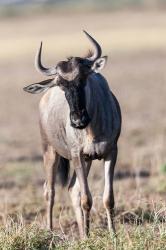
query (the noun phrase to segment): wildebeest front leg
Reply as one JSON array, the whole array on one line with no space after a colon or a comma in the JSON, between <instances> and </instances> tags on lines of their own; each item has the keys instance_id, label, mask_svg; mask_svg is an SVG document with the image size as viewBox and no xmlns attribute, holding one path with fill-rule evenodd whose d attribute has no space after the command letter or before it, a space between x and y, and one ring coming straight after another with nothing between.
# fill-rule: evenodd
<instances>
[{"instance_id":1,"label":"wildebeest front leg","mask_svg":"<svg viewBox=\"0 0 166 250\"><path fill-rule=\"evenodd\" d=\"M81 198L80 187L78 179L76 176L76 172L74 170L74 172L69 185L69 191L71 198L74 210L76 217L77 222L79 230L80 237L83 238L84 236L84 227L83 212L81 206ZM91 165L91 161L87 161L86 163L85 161L86 169L86 176L88 176Z\"/></svg>"},{"instance_id":2,"label":"wildebeest front leg","mask_svg":"<svg viewBox=\"0 0 166 250\"><path fill-rule=\"evenodd\" d=\"M113 148L110 154L105 160L104 166L105 168L105 184L103 198L104 207L105 207L107 213L108 227L109 231L111 231L112 230L115 235L116 233L114 222L114 197L113 186L114 168L116 163L117 155L117 146Z\"/></svg>"},{"instance_id":3,"label":"wildebeest front leg","mask_svg":"<svg viewBox=\"0 0 166 250\"><path fill-rule=\"evenodd\" d=\"M79 155L78 157L74 157L72 160L73 164L76 174L80 188L81 196L81 206L83 214L83 232L84 236L88 236L89 234L89 228L90 212L92 205L92 199L90 191L88 185L87 177L86 164L84 160Z\"/></svg>"},{"instance_id":4,"label":"wildebeest front leg","mask_svg":"<svg viewBox=\"0 0 166 250\"><path fill-rule=\"evenodd\" d=\"M53 210L55 191L55 186L54 188L55 181L55 177L56 169L58 165L59 159L59 155L55 152L54 152L52 147L51 146L47 146L47 150L44 153L43 157L44 161L44 165L46 174L46 181L44 185L44 194L46 199L47 205L46 215L47 217L47 228L51 230L52 230L53 225L52 220Z\"/></svg>"}]
</instances>

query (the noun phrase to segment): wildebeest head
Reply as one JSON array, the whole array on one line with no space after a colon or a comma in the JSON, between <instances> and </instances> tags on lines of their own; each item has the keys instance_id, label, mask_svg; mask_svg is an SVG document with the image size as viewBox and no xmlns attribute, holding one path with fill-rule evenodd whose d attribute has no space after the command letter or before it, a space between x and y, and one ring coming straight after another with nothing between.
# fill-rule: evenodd
<instances>
[{"instance_id":1,"label":"wildebeest head","mask_svg":"<svg viewBox=\"0 0 166 250\"><path fill-rule=\"evenodd\" d=\"M86 84L86 80L89 74L93 72L97 72L103 68L107 59L107 56L101 57L102 51L100 46L95 39L90 36L85 30L84 32L92 43L94 48L94 52L89 56L84 58L76 57L71 57L64 61L60 61L56 66L48 68L44 67L41 62L42 42L36 56L35 63L37 70L48 76L52 76L54 75L57 77L38 83L32 84L24 88L25 91L32 93L38 93L42 92L47 89L56 85L57 85L65 92L65 96L70 108L70 116L71 126L81 129L85 128L90 122L90 118L87 112L86 107L86 102L84 88Z\"/></svg>"}]
</instances>

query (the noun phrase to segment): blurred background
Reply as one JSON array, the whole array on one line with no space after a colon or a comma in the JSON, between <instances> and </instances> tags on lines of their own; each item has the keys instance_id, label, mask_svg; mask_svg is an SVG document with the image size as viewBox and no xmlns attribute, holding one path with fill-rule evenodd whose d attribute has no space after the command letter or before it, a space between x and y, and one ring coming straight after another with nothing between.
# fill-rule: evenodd
<instances>
[{"instance_id":1,"label":"blurred background","mask_svg":"<svg viewBox=\"0 0 166 250\"><path fill-rule=\"evenodd\" d=\"M23 92L22 88L26 85L46 79L34 69L34 57L41 40L43 41L43 63L48 66L56 64L60 60L70 56L82 56L92 47L83 33L83 29L87 30L101 45L103 49L103 55L108 55L108 63L102 72L108 81L111 89L119 100L122 109L123 123L122 133L119 143L119 156L115 176L115 187L117 212L121 217L121 211L131 210L138 211L138 207L145 210L151 208L152 202L159 206L163 206L166 189L165 175L166 171L166 103L166 0L160 0L86 0L82 1L70 0L38 0L34 1L12 0L0 0L0 123L0 166L1 170L0 179L0 220L5 220L6 216L21 212L27 221L31 221L38 214L42 216L45 208L42 196L42 188L44 176L42 165L42 154L38 122L38 102L42 95L33 95ZM103 214L102 210L103 172L102 162L95 161L90 176L90 186L95 197L94 206L94 213ZM56 199L62 202L56 206L66 205L70 212L70 203L66 200L59 190Z\"/></svg>"}]
</instances>

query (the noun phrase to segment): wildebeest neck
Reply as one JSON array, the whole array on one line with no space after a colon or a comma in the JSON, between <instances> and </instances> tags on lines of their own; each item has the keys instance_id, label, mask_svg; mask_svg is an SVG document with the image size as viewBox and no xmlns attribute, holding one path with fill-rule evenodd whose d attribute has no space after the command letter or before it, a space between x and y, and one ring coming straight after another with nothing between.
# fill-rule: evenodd
<instances>
[{"instance_id":1,"label":"wildebeest neck","mask_svg":"<svg viewBox=\"0 0 166 250\"><path fill-rule=\"evenodd\" d=\"M87 111L91 119L90 127L88 131L90 132L87 132L93 134L93 139L96 140L101 140L107 136L110 136L112 133L112 128L113 124L112 120L113 118L113 114L112 105L114 105L112 100L110 96L110 90L106 81L102 75L94 73L88 78L87 83L85 87L85 91L86 105Z\"/></svg>"}]
</instances>

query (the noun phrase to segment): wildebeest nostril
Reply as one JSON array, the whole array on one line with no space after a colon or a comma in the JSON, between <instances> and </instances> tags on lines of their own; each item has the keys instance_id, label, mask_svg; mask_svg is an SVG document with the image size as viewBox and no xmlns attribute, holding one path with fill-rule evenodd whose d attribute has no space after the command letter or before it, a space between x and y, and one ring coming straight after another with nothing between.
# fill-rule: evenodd
<instances>
[{"instance_id":1,"label":"wildebeest nostril","mask_svg":"<svg viewBox=\"0 0 166 250\"><path fill-rule=\"evenodd\" d=\"M73 119L73 123L76 125L78 125L82 122L81 121L80 119L75 119L77 120Z\"/></svg>"},{"instance_id":2,"label":"wildebeest nostril","mask_svg":"<svg viewBox=\"0 0 166 250\"><path fill-rule=\"evenodd\" d=\"M71 126L75 128L82 129L86 127L89 123L89 119L86 118L88 117L83 117L75 119L73 118L75 117L71 117Z\"/></svg>"}]
</instances>

